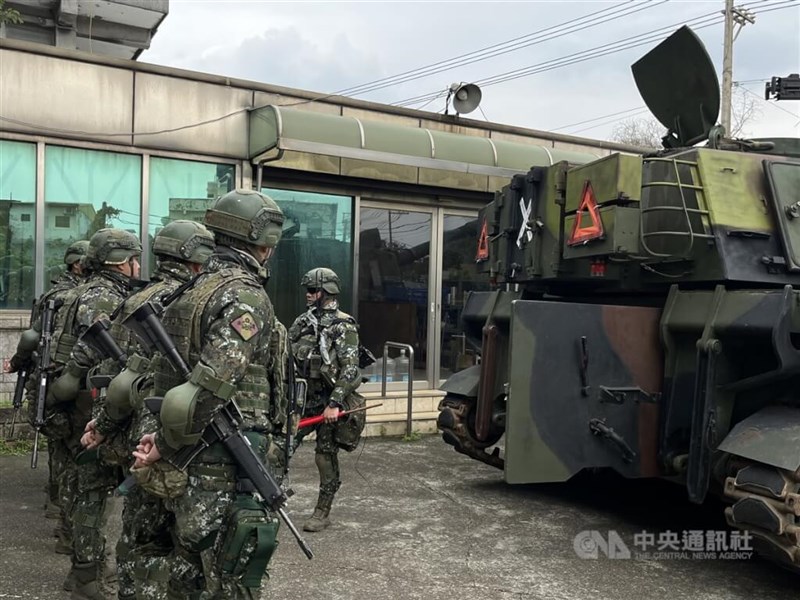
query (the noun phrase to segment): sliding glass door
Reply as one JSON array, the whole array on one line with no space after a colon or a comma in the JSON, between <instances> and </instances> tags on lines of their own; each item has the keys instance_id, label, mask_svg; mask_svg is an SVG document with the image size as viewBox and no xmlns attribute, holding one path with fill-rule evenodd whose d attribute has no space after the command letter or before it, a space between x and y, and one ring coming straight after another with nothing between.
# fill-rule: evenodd
<instances>
[{"instance_id":1,"label":"sliding glass door","mask_svg":"<svg viewBox=\"0 0 800 600\"><path fill-rule=\"evenodd\" d=\"M382 356L384 343L388 341L409 344L413 349L413 376L415 380L430 380L429 359L433 347L429 339L432 326L431 290L432 270L430 253L434 230L434 211L369 202L362 202L359 218L358 297L358 316L362 343L378 357ZM387 370L387 383L407 380L406 357L394 351L389 352L393 358ZM367 375L374 381L380 381L380 359L375 370Z\"/></svg>"}]
</instances>

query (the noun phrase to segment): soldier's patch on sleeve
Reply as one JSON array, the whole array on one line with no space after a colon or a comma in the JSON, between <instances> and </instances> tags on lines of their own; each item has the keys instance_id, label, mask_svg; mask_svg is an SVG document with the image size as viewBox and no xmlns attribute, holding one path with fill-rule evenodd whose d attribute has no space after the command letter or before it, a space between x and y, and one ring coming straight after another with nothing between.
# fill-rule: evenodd
<instances>
[{"instance_id":1,"label":"soldier's patch on sleeve","mask_svg":"<svg viewBox=\"0 0 800 600\"><path fill-rule=\"evenodd\" d=\"M255 319L250 312L246 312L234 320L230 323L231 327L246 341L250 339L258 333L259 328Z\"/></svg>"}]
</instances>

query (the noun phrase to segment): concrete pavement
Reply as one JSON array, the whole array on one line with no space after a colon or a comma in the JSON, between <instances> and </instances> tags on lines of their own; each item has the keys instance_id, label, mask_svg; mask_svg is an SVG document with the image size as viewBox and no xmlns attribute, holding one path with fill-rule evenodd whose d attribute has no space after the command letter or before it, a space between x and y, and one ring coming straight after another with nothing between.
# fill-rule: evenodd
<instances>
[{"instance_id":1,"label":"concrete pavement","mask_svg":"<svg viewBox=\"0 0 800 600\"><path fill-rule=\"evenodd\" d=\"M684 489L662 481L626 481L611 475L585 475L567 484L510 487L502 482L502 473L457 454L434 435L415 442L370 438L354 453L341 455L343 485L332 513L333 525L321 534L305 534L316 555L312 562L306 559L285 527L281 527L281 544L271 564L271 577L262 598L310 600L426 599L559 600L741 600L753 598L783 600L797 596L798 577L762 560L694 560L580 559L572 544L581 531L615 532L632 551L635 533L726 529L720 502L711 502L700 508L687 503ZM59 589L68 568L68 558L52 553L54 521L45 520L41 508L46 469L29 470L27 457L1 457L0 462L0 545L2 552L0 599L11 598L62 600L69 596ZM316 501L317 478L312 446L299 450L292 474L293 496L288 511L299 527Z\"/></svg>"}]
</instances>

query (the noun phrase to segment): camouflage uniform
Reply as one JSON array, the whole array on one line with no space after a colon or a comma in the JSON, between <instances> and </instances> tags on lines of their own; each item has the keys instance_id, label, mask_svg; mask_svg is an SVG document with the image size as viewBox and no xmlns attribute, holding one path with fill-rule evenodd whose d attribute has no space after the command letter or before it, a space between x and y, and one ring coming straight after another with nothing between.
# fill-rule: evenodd
<instances>
[{"instance_id":1,"label":"camouflage uniform","mask_svg":"<svg viewBox=\"0 0 800 600\"><path fill-rule=\"evenodd\" d=\"M243 431L256 451L266 463L273 427L268 374L273 307L264 289L266 272L247 248L249 244L271 249L279 239L283 215L272 200L256 192L238 190L222 197L206 212L205 223L217 238L218 250L204 265L204 273L168 306L161 321L193 372L188 382L159 355L152 360L156 395L164 395L160 426L154 440L162 458L168 461L182 447L194 444L219 408L231 398L236 401L245 417ZM261 521L277 533L277 522L246 491L237 491L237 468L231 455L221 443L215 443L198 455L189 466L185 489L165 501L174 518L172 535L176 547L170 557L169 598L257 598L270 553L264 556L259 536L250 536L238 552L231 553L227 536L236 527L242 506L249 505L250 519Z\"/></svg>"},{"instance_id":2,"label":"camouflage uniform","mask_svg":"<svg viewBox=\"0 0 800 600\"><path fill-rule=\"evenodd\" d=\"M106 517L106 499L119 480L119 469L95 459L80 461L82 447L80 441L86 425L92 417L92 393L86 386L86 377L91 367L100 362L100 356L79 337L97 320L109 317L129 292L132 278L106 266L129 263L141 255L141 245L136 236L128 232L110 229L101 229L92 236L86 260L93 272L84 283L73 290L57 321L59 332L56 348L57 357L70 356L61 376L51 384L48 393L48 404L64 410L69 414L72 432L66 441L75 471L69 482L74 489L70 515L73 536L72 567L66 585L74 584L73 598L106 598L102 586L102 573L105 560L105 537L102 532Z\"/></svg>"},{"instance_id":3,"label":"camouflage uniform","mask_svg":"<svg viewBox=\"0 0 800 600\"><path fill-rule=\"evenodd\" d=\"M179 220L171 223L160 230L154 239L153 252L158 258L157 268L148 286L127 298L118 309L111 325L111 334L129 357L125 371L111 382L105 402L100 405L95 401L95 430L106 438L100 448L108 447L101 455L128 468L132 460L130 455L142 435L157 426L157 419L144 407L143 398L152 395L153 378L144 375L149 365L146 353L130 329L123 325L126 319L147 301L161 307L162 301L194 276L190 264L202 264L214 250L214 236L200 223ZM138 597L152 599L165 597L169 574L165 559L173 547L169 532L170 513L165 508L162 499L136 486L125 495L121 533L116 548L119 599ZM120 368L114 359L106 359L100 366L100 373L113 376Z\"/></svg>"},{"instance_id":4,"label":"camouflage uniform","mask_svg":"<svg viewBox=\"0 0 800 600\"><path fill-rule=\"evenodd\" d=\"M320 268L311 271L302 278L301 286L322 291L323 297L295 320L288 332L292 352L298 370L309 382L304 414L308 416L320 415L327 406L348 410L364 406L364 398L355 392L361 383L361 372L359 368L359 341L357 325L354 318L340 310L335 296L339 294L339 279L332 270ZM322 423L311 429L299 430L296 440L298 445L312 431L316 431L315 461L320 475L319 497L313 515L304 525L305 531L320 531L330 524L328 517L334 497L341 484L338 457L339 447L351 452L357 447L365 422L364 412L356 412L330 424Z\"/></svg>"},{"instance_id":5,"label":"camouflage uniform","mask_svg":"<svg viewBox=\"0 0 800 600\"><path fill-rule=\"evenodd\" d=\"M59 525L55 532L59 540L56 546L56 552L71 553L71 527L67 520L68 512L65 512L66 493L62 493L62 484L69 469L69 454L65 441L70 432L68 419L62 414L50 410L45 413L46 423L42 430L48 441L48 503L53 508L48 508L46 516L59 519ZM33 308L30 332L37 341L41 333L42 317L47 301L63 302L71 290L75 288L84 280L83 273L72 271L73 266L85 255L88 248L89 241L77 241L69 245L65 252L64 261L68 269L52 282L51 288L40 297ZM35 346L27 345L21 339L15 354L10 360L11 372L17 372L24 366L30 366ZM28 403L28 421L33 424L35 417L35 392L39 374L38 369L30 373L26 387L26 395ZM53 361L54 372L58 374L65 364ZM57 317L61 304L56 310L54 316L54 324Z\"/></svg>"}]
</instances>

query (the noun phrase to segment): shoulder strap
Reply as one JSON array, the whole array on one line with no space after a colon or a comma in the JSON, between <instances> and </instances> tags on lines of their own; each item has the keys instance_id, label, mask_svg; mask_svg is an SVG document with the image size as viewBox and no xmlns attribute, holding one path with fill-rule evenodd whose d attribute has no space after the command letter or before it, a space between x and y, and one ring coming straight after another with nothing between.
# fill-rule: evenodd
<instances>
[{"instance_id":1,"label":"shoulder strap","mask_svg":"<svg viewBox=\"0 0 800 600\"><path fill-rule=\"evenodd\" d=\"M332 322L332 324L345 323L349 323L358 327L356 320L350 315L339 310L336 315L336 318Z\"/></svg>"},{"instance_id":2,"label":"shoulder strap","mask_svg":"<svg viewBox=\"0 0 800 600\"><path fill-rule=\"evenodd\" d=\"M207 304L214 293L236 281L242 280L251 281L251 276L234 270L224 269L207 275L210 277L217 277L218 281L215 282L206 289L201 290L198 297L195 300L197 307L192 316L191 329L194 333L194 339L192 340L196 348L200 348L202 344L200 323L196 320L201 319Z\"/></svg>"}]
</instances>

